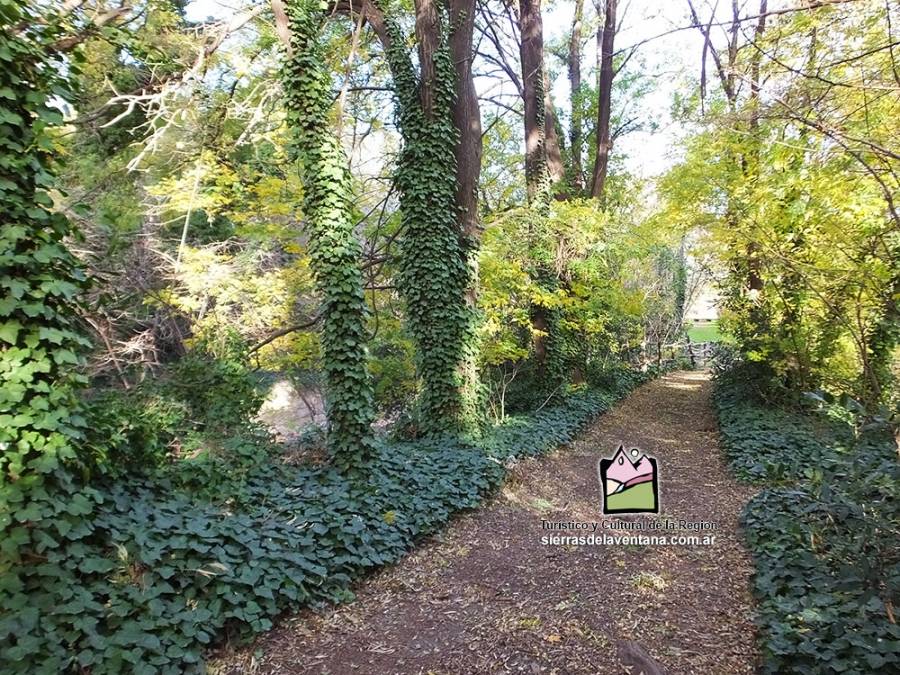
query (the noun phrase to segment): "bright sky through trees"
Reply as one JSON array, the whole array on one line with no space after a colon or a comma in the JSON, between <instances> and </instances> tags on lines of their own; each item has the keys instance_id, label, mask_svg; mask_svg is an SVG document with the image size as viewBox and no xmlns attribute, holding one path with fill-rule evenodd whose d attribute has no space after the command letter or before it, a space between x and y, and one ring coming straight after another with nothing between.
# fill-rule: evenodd
<instances>
[{"instance_id":1,"label":"bright sky through trees","mask_svg":"<svg viewBox=\"0 0 900 675\"><path fill-rule=\"evenodd\" d=\"M622 30L617 37L617 49L625 49L648 38L654 38L641 47L633 58L641 63L652 82L652 89L648 94L629 106L629 114L655 124L655 129L639 130L624 136L617 145L627 168L638 176L651 177L659 174L678 159L677 141L681 134L670 115L673 98L679 87L689 78L697 79L703 39L695 29L691 29L689 11L685 1L631 0L620 13ZM547 42L564 41L571 28L571 4L557 1L544 8L544 26ZM233 16L245 6L236 1L210 0L195 0L186 6L187 19L198 21L210 18L219 19ZM550 57L548 65L555 76L551 79L553 96L560 101L568 100L569 88L564 65ZM596 59L596 42L592 32L585 35L584 64L591 67ZM717 14L727 19L727 12L720 7ZM483 88L488 85L483 81L476 83Z\"/></svg>"}]
</instances>

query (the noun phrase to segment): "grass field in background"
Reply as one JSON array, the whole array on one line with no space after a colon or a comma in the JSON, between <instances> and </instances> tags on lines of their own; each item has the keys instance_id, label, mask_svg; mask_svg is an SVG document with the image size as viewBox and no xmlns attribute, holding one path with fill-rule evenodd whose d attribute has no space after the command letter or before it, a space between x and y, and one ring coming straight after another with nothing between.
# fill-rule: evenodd
<instances>
[{"instance_id":1,"label":"grass field in background","mask_svg":"<svg viewBox=\"0 0 900 675\"><path fill-rule=\"evenodd\" d=\"M695 343L708 342L717 342L721 340L720 334L718 328L717 322L712 322L708 324L691 326L687 331L691 341Z\"/></svg>"}]
</instances>

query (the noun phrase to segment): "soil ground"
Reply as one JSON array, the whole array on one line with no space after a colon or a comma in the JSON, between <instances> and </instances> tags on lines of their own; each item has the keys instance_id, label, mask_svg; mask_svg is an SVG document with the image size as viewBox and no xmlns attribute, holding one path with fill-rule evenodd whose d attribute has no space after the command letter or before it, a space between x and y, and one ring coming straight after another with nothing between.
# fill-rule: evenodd
<instances>
[{"instance_id":1,"label":"soil ground","mask_svg":"<svg viewBox=\"0 0 900 675\"><path fill-rule=\"evenodd\" d=\"M755 671L756 655L750 588L752 565L738 529L739 513L752 491L730 477L718 449L707 374L682 371L644 385L589 427L574 443L540 459L518 462L504 488L481 508L457 518L438 536L427 541L396 565L358 582L355 602L318 612L307 611L286 619L247 648L220 657L212 663L214 672L232 675L255 673L343 675L543 673L552 674L684 673L736 675ZM613 521L601 513L601 494L596 467L599 457L611 456L620 443L645 451L658 459L661 511L658 518L717 523L714 545L652 546L628 545L542 546L542 521ZM654 515L620 517L615 521L655 519Z\"/></svg>"}]
</instances>

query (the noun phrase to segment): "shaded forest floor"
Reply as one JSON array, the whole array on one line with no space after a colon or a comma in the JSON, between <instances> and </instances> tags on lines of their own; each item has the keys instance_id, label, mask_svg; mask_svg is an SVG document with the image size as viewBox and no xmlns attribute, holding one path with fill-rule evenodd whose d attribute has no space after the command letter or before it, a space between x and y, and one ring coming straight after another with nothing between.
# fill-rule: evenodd
<instances>
[{"instance_id":1,"label":"shaded forest floor","mask_svg":"<svg viewBox=\"0 0 900 675\"><path fill-rule=\"evenodd\" d=\"M754 672L756 657L750 590L751 563L738 530L738 514L753 490L736 482L728 473L717 446L708 375L683 371L643 385L587 429L576 442L540 459L519 462L502 490L483 507L454 520L441 534L424 543L398 564L356 584L356 601L321 612L307 611L284 620L275 629L240 651L220 656L210 664L213 672L231 675L258 673L374 674L417 673L460 675L497 673L606 674L653 672L653 662L667 673L734 674ZM542 531L541 521L601 521L601 497L596 465L600 456L611 456L620 443L654 454L659 461L661 518L717 522L715 543L710 546L541 546L542 535L587 533ZM606 530L612 536L628 532Z\"/></svg>"}]
</instances>

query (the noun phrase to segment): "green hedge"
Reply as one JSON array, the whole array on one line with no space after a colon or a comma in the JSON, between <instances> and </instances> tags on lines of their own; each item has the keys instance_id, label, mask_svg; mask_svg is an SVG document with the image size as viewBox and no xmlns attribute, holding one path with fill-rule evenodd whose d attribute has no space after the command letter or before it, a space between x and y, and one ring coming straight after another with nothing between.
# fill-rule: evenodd
<instances>
[{"instance_id":1,"label":"green hedge","mask_svg":"<svg viewBox=\"0 0 900 675\"><path fill-rule=\"evenodd\" d=\"M271 628L273 618L285 610L348 599L350 581L373 568L398 560L419 538L435 531L457 511L473 507L504 478L504 461L511 456L537 455L572 439L579 428L643 378L631 377L609 392L587 391L573 394L562 404L496 427L476 445L451 438L379 446L379 457L363 482L352 482L331 468L294 467L267 460L245 472L229 489L233 497L224 503L200 500L176 478L147 477L82 491L63 520L34 522L35 537L47 543L39 558L0 577L0 644L0 671L7 673L56 673L87 669L92 673L176 673L200 671L204 647L224 637L242 637Z\"/></svg>"},{"instance_id":2,"label":"green hedge","mask_svg":"<svg viewBox=\"0 0 900 675\"><path fill-rule=\"evenodd\" d=\"M746 538L757 567L754 585L757 600L765 673L900 673L900 628L888 618L900 604L900 467L892 437L882 429L855 436L853 428L816 413L766 406L751 396L740 368L718 378L716 400L722 444L736 474L745 480L763 483L766 487L748 503L743 518Z\"/></svg>"}]
</instances>

